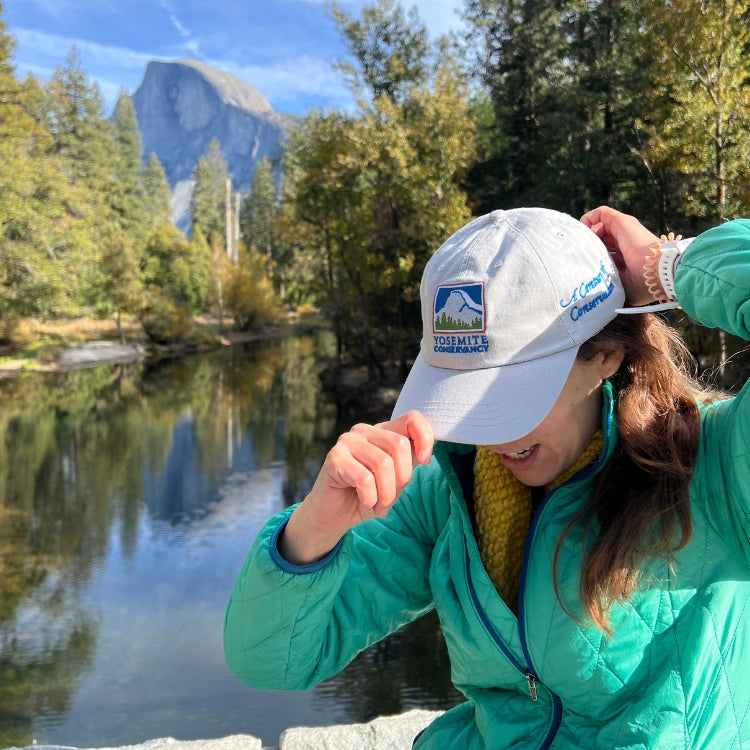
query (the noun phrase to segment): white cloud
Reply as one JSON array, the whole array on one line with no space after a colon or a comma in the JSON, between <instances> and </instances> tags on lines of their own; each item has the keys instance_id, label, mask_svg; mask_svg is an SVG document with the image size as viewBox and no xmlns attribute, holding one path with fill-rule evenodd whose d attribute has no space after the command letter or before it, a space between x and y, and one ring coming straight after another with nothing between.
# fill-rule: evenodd
<instances>
[{"instance_id":1,"label":"white cloud","mask_svg":"<svg viewBox=\"0 0 750 750\"><path fill-rule=\"evenodd\" d=\"M90 61L94 61L98 64L131 69L141 69L152 56L148 54L123 47L103 45L83 39L59 36L38 31L14 28L13 33L19 43L20 47L42 54L46 57L56 58L61 64L73 46Z\"/></svg>"},{"instance_id":2,"label":"white cloud","mask_svg":"<svg viewBox=\"0 0 750 750\"><path fill-rule=\"evenodd\" d=\"M172 5L164 0L159 0L159 4L169 17L171 23L183 38L190 38L190 33L183 25L178 18Z\"/></svg>"},{"instance_id":3,"label":"white cloud","mask_svg":"<svg viewBox=\"0 0 750 750\"><path fill-rule=\"evenodd\" d=\"M329 61L304 56L291 60L286 60L269 65L252 65L244 66L221 60L208 61L211 65L226 71L251 84L270 102L275 109L283 111L285 103L295 102L301 98L318 98L327 100L334 108L350 102L351 96L339 72L333 69Z\"/></svg>"},{"instance_id":4,"label":"white cloud","mask_svg":"<svg viewBox=\"0 0 750 750\"><path fill-rule=\"evenodd\" d=\"M190 55L200 59L202 56L201 48L199 40L195 38L191 31L180 21L171 3L166 0L159 0L159 4L166 12L172 25L178 33L185 41L185 48L189 51Z\"/></svg>"},{"instance_id":5,"label":"white cloud","mask_svg":"<svg viewBox=\"0 0 750 750\"><path fill-rule=\"evenodd\" d=\"M183 26L177 17L174 13L170 13L170 20L180 35L184 38L189 38L191 35L189 31Z\"/></svg>"},{"instance_id":6,"label":"white cloud","mask_svg":"<svg viewBox=\"0 0 750 750\"><path fill-rule=\"evenodd\" d=\"M87 74L91 82L98 85L107 110L111 110L121 90L125 89L132 93L140 83L147 64L155 55L135 51L127 48L103 45L83 39L67 37L24 29L14 29L14 34L19 42L19 49L23 51L16 61L16 70L20 76L29 71L43 81L50 79L54 72L55 67L63 65L70 50L74 45L81 58L81 67ZM26 63L26 55L34 61ZM49 61L46 66L43 61Z\"/></svg>"},{"instance_id":7,"label":"white cloud","mask_svg":"<svg viewBox=\"0 0 750 750\"><path fill-rule=\"evenodd\" d=\"M22 77L24 77L26 73L30 73L37 78L43 81L48 80L52 75L53 71L53 67L43 65L34 63L30 63L24 64L17 64L17 73Z\"/></svg>"},{"instance_id":8,"label":"white cloud","mask_svg":"<svg viewBox=\"0 0 750 750\"><path fill-rule=\"evenodd\" d=\"M30 71L43 80L49 79L55 66L62 63L74 45L82 57L82 67L99 86L103 96L109 107L113 105L120 90L127 87L132 94L139 84L147 63L154 59L173 59L172 57L136 51L124 47L108 46L85 40L15 28L15 34L21 46L38 53L53 61L49 66L18 62L19 73ZM334 70L329 60L305 56L264 65L239 65L232 61L220 59L206 60L209 64L226 71L251 84L278 110L285 111L299 99L315 99L328 101L332 107L347 106L351 97L338 71ZM203 59L196 45L192 57ZM123 71L131 81L123 82Z\"/></svg>"}]
</instances>

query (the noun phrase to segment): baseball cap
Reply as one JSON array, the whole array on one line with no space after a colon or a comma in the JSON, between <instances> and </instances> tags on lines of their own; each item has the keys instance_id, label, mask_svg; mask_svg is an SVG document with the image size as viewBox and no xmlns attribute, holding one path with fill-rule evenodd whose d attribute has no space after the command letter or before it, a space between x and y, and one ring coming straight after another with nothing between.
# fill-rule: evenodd
<instances>
[{"instance_id":1,"label":"baseball cap","mask_svg":"<svg viewBox=\"0 0 750 750\"><path fill-rule=\"evenodd\" d=\"M423 331L420 350L394 408L394 417L416 408L428 419L438 439L479 445L510 442L531 432L548 414L564 386L581 344L604 328L622 310L626 296L616 268L603 242L587 227L569 215L542 207L494 211L471 221L445 241L425 265L420 288Z\"/></svg>"}]
</instances>

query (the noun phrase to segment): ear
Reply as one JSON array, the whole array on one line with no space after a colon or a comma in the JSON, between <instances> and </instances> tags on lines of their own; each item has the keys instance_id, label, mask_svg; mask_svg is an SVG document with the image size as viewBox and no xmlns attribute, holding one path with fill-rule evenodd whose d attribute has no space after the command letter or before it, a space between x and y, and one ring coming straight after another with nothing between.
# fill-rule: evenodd
<instances>
[{"instance_id":1,"label":"ear","mask_svg":"<svg viewBox=\"0 0 750 750\"><path fill-rule=\"evenodd\" d=\"M625 353L625 348L621 345L615 345L612 349L600 352L601 359L599 363L600 373L602 380L609 378L618 371L624 359Z\"/></svg>"}]
</instances>

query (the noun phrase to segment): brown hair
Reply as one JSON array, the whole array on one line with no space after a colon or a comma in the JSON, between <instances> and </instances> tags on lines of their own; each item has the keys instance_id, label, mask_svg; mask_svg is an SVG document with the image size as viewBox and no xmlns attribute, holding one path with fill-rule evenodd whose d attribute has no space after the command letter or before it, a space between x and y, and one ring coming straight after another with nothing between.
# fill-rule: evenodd
<instances>
[{"instance_id":1,"label":"brown hair","mask_svg":"<svg viewBox=\"0 0 750 750\"><path fill-rule=\"evenodd\" d=\"M556 548L554 559L555 588L559 595L557 582L558 560L562 542L573 527L579 523L584 525L584 555L580 581L580 592L585 611L597 627L610 633L608 611L613 602L626 600L636 588L641 564L647 557L658 556L672 561L674 553L686 545L692 535L692 518L689 504L688 487L697 454L700 426L697 402L716 398L691 377L692 358L676 332L660 317L654 314L618 315L605 329L581 346L578 357L585 361L603 351L624 350L624 360L612 380L617 401L616 416L619 438L613 454L600 473L587 503L567 526Z\"/></svg>"}]
</instances>

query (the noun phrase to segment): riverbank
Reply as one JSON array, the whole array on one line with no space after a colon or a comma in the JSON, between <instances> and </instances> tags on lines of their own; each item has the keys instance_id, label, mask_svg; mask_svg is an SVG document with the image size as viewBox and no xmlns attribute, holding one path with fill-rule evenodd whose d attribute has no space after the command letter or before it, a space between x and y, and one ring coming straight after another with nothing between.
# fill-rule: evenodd
<instances>
[{"instance_id":1,"label":"riverbank","mask_svg":"<svg viewBox=\"0 0 750 750\"><path fill-rule=\"evenodd\" d=\"M325 727L300 727L287 729L282 733L276 746L263 746L261 740L251 735L232 735L217 739L183 741L172 738L155 739L136 745L122 746L118 748L73 748L69 746L45 745L35 744L22 750L410 750L416 736L442 712L416 709L397 716L379 717L365 724L336 725Z\"/></svg>"},{"instance_id":2,"label":"riverbank","mask_svg":"<svg viewBox=\"0 0 750 750\"><path fill-rule=\"evenodd\" d=\"M123 364L140 361L146 358L190 354L263 339L277 338L286 335L297 326L316 328L322 325L320 321L292 316L273 326L266 326L250 331L240 331L226 328L215 318L204 316L196 319L194 329L184 341L171 344L157 344L148 340L138 321L127 321L123 324L124 342L120 341L118 330L115 321L86 319L45 323L29 321L27 325L29 340L28 346L23 351L13 351L10 347L0 348L0 378L31 372L49 372L64 371L103 364Z\"/></svg>"},{"instance_id":3,"label":"riverbank","mask_svg":"<svg viewBox=\"0 0 750 750\"><path fill-rule=\"evenodd\" d=\"M218 319L204 316L196 319L194 330L188 340L170 345L159 345L149 341L137 321L128 321L123 326L126 342L121 344L115 321L83 319L56 323L34 323L34 335L39 337L38 344L14 355L0 349L0 380L28 373L52 373L110 364L128 364L151 358L183 356L261 340L268 340L325 329L327 324L314 314L290 315L277 323L248 331L233 330L220 325ZM385 418L395 404L401 385L396 375L384 381L374 381L363 366L341 367L332 363L320 374L324 389L335 396L341 406L357 405L363 417L378 421Z\"/></svg>"}]
</instances>

